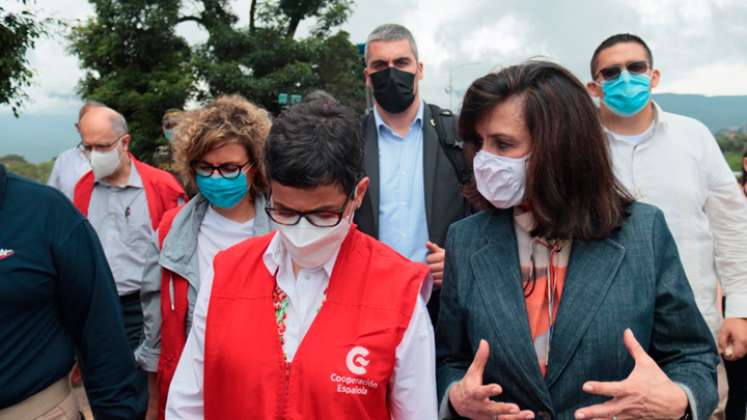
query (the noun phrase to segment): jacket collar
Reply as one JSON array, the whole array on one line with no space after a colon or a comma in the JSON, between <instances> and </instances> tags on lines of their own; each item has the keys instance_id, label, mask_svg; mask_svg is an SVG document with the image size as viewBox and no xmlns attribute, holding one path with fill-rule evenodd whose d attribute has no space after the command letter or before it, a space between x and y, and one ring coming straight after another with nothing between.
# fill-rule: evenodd
<instances>
[{"instance_id":1,"label":"jacket collar","mask_svg":"<svg viewBox=\"0 0 747 420\"><path fill-rule=\"evenodd\" d=\"M470 264L485 307L490 309L487 314L491 319L495 328L493 332L498 341L496 348L505 353L507 358L515 368L513 375L518 376L514 382L522 389L516 390L535 400L535 404L551 408L552 404L549 392L541 373L532 341L523 291L521 285L520 266L515 231L513 225L513 214L511 210L493 211L482 228L482 243L471 258Z\"/></svg>"},{"instance_id":2,"label":"jacket collar","mask_svg":"<svg viewBox=\"0 0 747 420\"><path fill-rule=\"evenodd\" d=\"M469 262L486 307L492 308L489 314L495 326L495 335L498 339L498 346L516 366L517 383L521 384L526 395L532 396L549 409L553 406L549 390L565 369L604 299L615 278L625 253L624 247L611 238L595 241L585 241L574 239L563 293L553 333L547 376L543 378L537 361L527 317L527 311L521 283L520 266L512 210L495 211L486 221L482 229L482 243Z\"/></svg>"},{"instance_id":3,"label":"jacket collar","mask_svg":"<svg viewBox=\"0 0 747 420\"><path fill-rule=\"evenodd\" d=\"M210 204L204 196L197 194L177 214L167 235L164 240L163 250L158 261L160 265L186 279L193 287L198 288L200 282L198 264L196 256L198 232ZM258 194L254 201L255 209L254 229L257 236L270 232L272 228L271 222L264 209L266 205L266 200L262 194Z\"/></svg>"}]
</instances>

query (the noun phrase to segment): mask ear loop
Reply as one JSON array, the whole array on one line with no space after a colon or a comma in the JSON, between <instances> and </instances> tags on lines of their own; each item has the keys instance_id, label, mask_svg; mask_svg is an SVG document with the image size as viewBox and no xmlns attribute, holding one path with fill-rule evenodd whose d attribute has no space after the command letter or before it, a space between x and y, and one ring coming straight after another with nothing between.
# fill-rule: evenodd
<instances>
[{"instance_id":1,"label":"mask ear loop","mask_svg":"<svg viewBox=\"0 0 747 420\"><path fill-rule=\"evenodd\" d=\"M554 330L555 313L555 299L557 283L555 268L553 264L556 257L561 252L562 248L558 241L554 241L548 245L550 245L547 269L548 293L548 343L546 349L546 365L549 366L549 361L552 338Z\"/></svg>"}]
</instances>

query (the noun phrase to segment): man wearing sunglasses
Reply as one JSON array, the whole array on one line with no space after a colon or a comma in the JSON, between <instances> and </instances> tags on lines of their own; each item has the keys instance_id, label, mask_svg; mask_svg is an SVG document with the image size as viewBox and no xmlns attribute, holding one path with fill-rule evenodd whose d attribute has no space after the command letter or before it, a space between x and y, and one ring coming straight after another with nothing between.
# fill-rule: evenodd
<instances>
[{"instance_id":1,"label":"man wearing sunglasses","mask_svg":"<svg viewBox=\"0 0 747 420\"><path fill-rule=\"evenodd\" d=\"M164 213L187 199L184 191L171 174L141 162L128 152L131 139L125 118L115 110L105 107L97 107L85 113L79 124L83 150L89 161L92 169L81 178L76 185L73 200L76 207L89 220L99 237L113 275L122 310L125 329L129 344L139 364L137 385L138 395L138 418L144 418L148 399L148 379L145 372L150 372L151 387L155 387L155 375L158 359L157 353L143 345L144 329L144 313L141 302L147 300L146 294L158 292L141 286L147 271L158 271L158 250L155 237L155 231Z\"/></svg>"},{"instance_id":2,"label":"man wearing sunglasses","mask_svg":"<svg viewBox=\"0 0 747 420\"><path fill-rule=\"evenodd\" d=\"M387 246L358 230L352 220L364 197L370 180L363 175L363 144L358 117L352 111L332 100L321 99L289 107L274 121L264 150L271 195L265 212L275 223L279 231L249 239L216 255L213 280L201 286L194 313L193 324L168 394L166 417L170 419L269 419L273 418L414 420L436 418L434 337L428 314L419 291L429 269L425 265L409 261Z\"/></svg>"},{"instance_id":3,"label":"man wearing sunglasses","mask_svg":"<svg viewBox=\"0 0 747 420\"><path fill-rule=\"evenodd\" d=\"M665 112L651 98L651 92L660 82L660 72L653 67L653 57L649 48L641 38L630 34L618 34L608 38L597 47L591 60L592 81L587 84L589 93L600 100L600 116L607 131L615 172L619 179L638 200L653 204L662 209L678 246L680 257L700 310L716 338L719 350L727 360L737 360L747 353L747 237L747 206L735 178L710 132L702 123L690 118ZM727 392L725 373L722 363L719 367L719 392L721 400L714 418L722 418ZM726 320L722 319L717 303L717 289L719 281L726 297Z\"/></svg>"}]
</instances>

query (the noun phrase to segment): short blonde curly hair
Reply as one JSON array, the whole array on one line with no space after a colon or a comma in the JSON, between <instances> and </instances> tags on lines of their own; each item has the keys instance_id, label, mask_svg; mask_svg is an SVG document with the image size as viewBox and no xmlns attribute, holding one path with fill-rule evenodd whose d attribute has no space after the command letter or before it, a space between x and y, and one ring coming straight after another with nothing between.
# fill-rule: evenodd
<instances>
[{"instance_id":1,"label":"short blonde curly hair","mask_svg":"<svg viewBox=\"0 0 747 420\"><path fill-rule=\"evenodd\" d=\"M214 149L234 143L244 147L254 170L251 188L252 194L267 192L268 188L264 160L264 147L271 125L268 112L239 95L228 95L219 97L204 107L184 114L175 129L175 134L172 145L175 168L193 190L197 190L195 179L196 174L192 164Z\"/></svg>"}]
</instances>

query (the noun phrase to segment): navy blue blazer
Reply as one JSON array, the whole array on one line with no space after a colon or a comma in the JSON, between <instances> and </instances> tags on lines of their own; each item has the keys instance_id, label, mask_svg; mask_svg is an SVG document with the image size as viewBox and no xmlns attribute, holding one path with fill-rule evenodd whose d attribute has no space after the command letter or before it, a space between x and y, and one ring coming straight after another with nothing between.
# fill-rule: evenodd
<instances>
[{"instance_id":1,"label":"navy blue blazer","mask_svg":"<svg viewBox=\"0 0 747 420\"><path fill-rule=\"evenodd\" d=\"M716 370L718 359L714 340L696 305L673 239L661 211L650 205L634 203L623 226L608 239L593 241L574 240L562 297L555 324L546 378L541 374L531 337L521 282L519 261L512 210L488 210L451 225L446 245L446 262L440 314L436 333L438 394L441 401L448 386L463 377L482 339L490 343L490 354L484 375L484 383L498 383L505 392L494 400L518 403L521 409L533 410L538 418L573 419L576 409L601 402L606 398L583 393L582 386L587 380L616 381L626 379L635 365L623 343L623 331L630 327L642 346L672 380L688 389L691 408L697 418L706 420L717 405Z\"/></svg>"}]
</instances>

